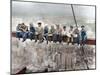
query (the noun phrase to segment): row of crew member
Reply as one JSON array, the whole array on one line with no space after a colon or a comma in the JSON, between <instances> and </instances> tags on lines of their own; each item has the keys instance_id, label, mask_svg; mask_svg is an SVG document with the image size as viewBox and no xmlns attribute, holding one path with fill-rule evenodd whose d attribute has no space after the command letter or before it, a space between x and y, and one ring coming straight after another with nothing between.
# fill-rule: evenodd
<instances>
[{"instance_id":1,"label":"row of crew member","mask_svg":"<svg viewBox=\"0 0 100 75\"><path fill-rule=\"evenodd\" d=\"M48 27L49 26L45 26L43 29L42 24L43 23L39 22L37 23L38 27L35 28L33 24L31 23L30 22L29 29L28 31L28 26L23 23L22 24L18 24L18 26L16 28L16 37L20 39L21 38L23 38L23 42L28 38L32 39L30 40L35 39L35 43L37 40L37 34L38 36L40 44L42 42L43 42L44 39L46 39L48 43L48 37L51 36L52 36L53 43L54 42L55 42L59 41L61 44L62 40L62 36L68 36L67 42L69 43L69 42L73 43L74 39L78 45L79 43L80 45L80 42L84 44L85 44L87 39L87 35L85 29L84 28L86 27L82 26L81 25L81 30L79 31L78 27L74 28L73 29L73 25L72 27L71 25L69 30L67 30L66 26L63 26L63 28L60 27L60 25L56 25L56 27L55 29L53 25L52 25L50 30Z\"/></svg>"}]
</instances>

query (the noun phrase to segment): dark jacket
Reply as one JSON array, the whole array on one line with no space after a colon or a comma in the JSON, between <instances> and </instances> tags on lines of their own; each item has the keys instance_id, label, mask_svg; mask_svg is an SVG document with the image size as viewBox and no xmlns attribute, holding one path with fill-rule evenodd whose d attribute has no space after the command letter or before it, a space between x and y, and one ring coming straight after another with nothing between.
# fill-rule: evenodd
<instances>
[{"instance_id":1,"label":"dark jacket","mask_svg":"<svg viewBox=\"0 0 100 75\"><path fill-rule=\"evenodd\" d=\"M30 32L35 33L35 27L30 27Z\"/></svg>"}]
</instances>

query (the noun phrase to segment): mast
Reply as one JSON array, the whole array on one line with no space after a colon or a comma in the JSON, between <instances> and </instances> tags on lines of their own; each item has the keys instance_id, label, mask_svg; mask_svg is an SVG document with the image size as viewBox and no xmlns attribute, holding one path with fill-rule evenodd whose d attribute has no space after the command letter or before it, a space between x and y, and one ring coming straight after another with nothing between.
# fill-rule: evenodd
<instances>
[{"instance_id":1,"label":"mast","mask_svg":"<svg viewBox=\"0 0 100 75\"><path fill-rule=\"evenodd\" d=\"M72 11L75 23L75 24L77 28L77 23L74 11L72 3L71 5Z\"/></svg>"}]
</instances>

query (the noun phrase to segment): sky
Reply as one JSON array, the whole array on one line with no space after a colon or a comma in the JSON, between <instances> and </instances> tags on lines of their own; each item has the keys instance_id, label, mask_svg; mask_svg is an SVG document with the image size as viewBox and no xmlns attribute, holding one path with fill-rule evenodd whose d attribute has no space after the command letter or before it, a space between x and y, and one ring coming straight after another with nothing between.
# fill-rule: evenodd
<instances>
[{"instance_id":1,"label":"sky","mask_svg":"<svg viewBox=\"0 0 100 75\"><path fill-rule=\"evenodd\" d=\"M65 17L72 16L73 18L72 8L71 10L71 5L65 4L56 4L52 3L54 4L50 3L44 3L30 2L25 2L13 1L12 4L12 15L15 16L39 16L44 17L45 16L49 17L54 16L65 16L63 17L67 16ZM95 19L95 7L93 6L89 6L77 5L73 5L74 10L75 14L75 16L82 18L85 18L93 20Z\"/></svg>"}]
</instances>

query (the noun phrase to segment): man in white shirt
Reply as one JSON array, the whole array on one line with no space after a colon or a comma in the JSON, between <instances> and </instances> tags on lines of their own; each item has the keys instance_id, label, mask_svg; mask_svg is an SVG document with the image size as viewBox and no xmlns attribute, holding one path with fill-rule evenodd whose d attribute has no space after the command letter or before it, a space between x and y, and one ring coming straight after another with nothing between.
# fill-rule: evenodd
<instances>
[{"instance_id":1,"label":"man in white shirt","mask_svg":"<svg viewBox=\"0 0 100 75\"><path fill-rule=\"evenodd\" d=\"M59 41L57 42L61 43L62 39L61 35L62 37L62 28L61 30L60 25L56 25L56 29L54 35L54 42L55 42Z\"/></svg>"},{"instance_id":2,"label":"man in white shirt","mask_svg":"<svg viewBox=\"0 0 100 75\"><path fill-rule=\"evenodd\" d=\"M62 34L62 38L64 42L67 41L67 33L66 26L63 26Z\"/></svg>"},{"instance_id":3,"label":"man in white shirt","mask_svg":"<svg viewBox=\"0 0 100 75\"><path fill-rule=\"evenodd\" d=\"M79 46L80 41L79 43L80 39L79 30L77 26L74 30L73 35L74 43L77 43Z\"/></svg>"},{"instance_id":4,"label":"man in white shirt","mask_svg":"<svg viewBox=\"0 0 100 75\"><path fill-rule=\"evenodd\" d=\"M70 26L70 28L68 32L68 44L71 43L73 44L73 33L74 29L73 31L73 26Z\"/></svg>"},{"instance_id":5,"label":"man in white shirt","mask_svg":"<svg viewBox=\"0 0 100 75\"><path fill-rule=\"evenodd\" d=\"M66 26L63 26L62 35L67 35L67 33Z\"/></svg>"},{"instance_id":6,"label":"man in white shirt","mask_svg":"<svg viewBox=\"0 0 100 75\"><path fill-rule=\"evenodd\" d=\"M53 41L54 41L55 37L54 38L55 33L55 29L53 24L50 29L48 37L49 35L49 38L48 38L50 42Z\"/></svg>"},{"instance_id":7,"label":"man in white shirt","mask_svg":"<svg viewBox=\"0 0 100 75\"><path fill-rule=\"evenodd\" d=\"M43 42L43 30L42 23L40 22L38 22L37 33L39 40L40 43ZM36 39L37 39L37 38L36 37Z\"/></svg>"}]
</instances>

